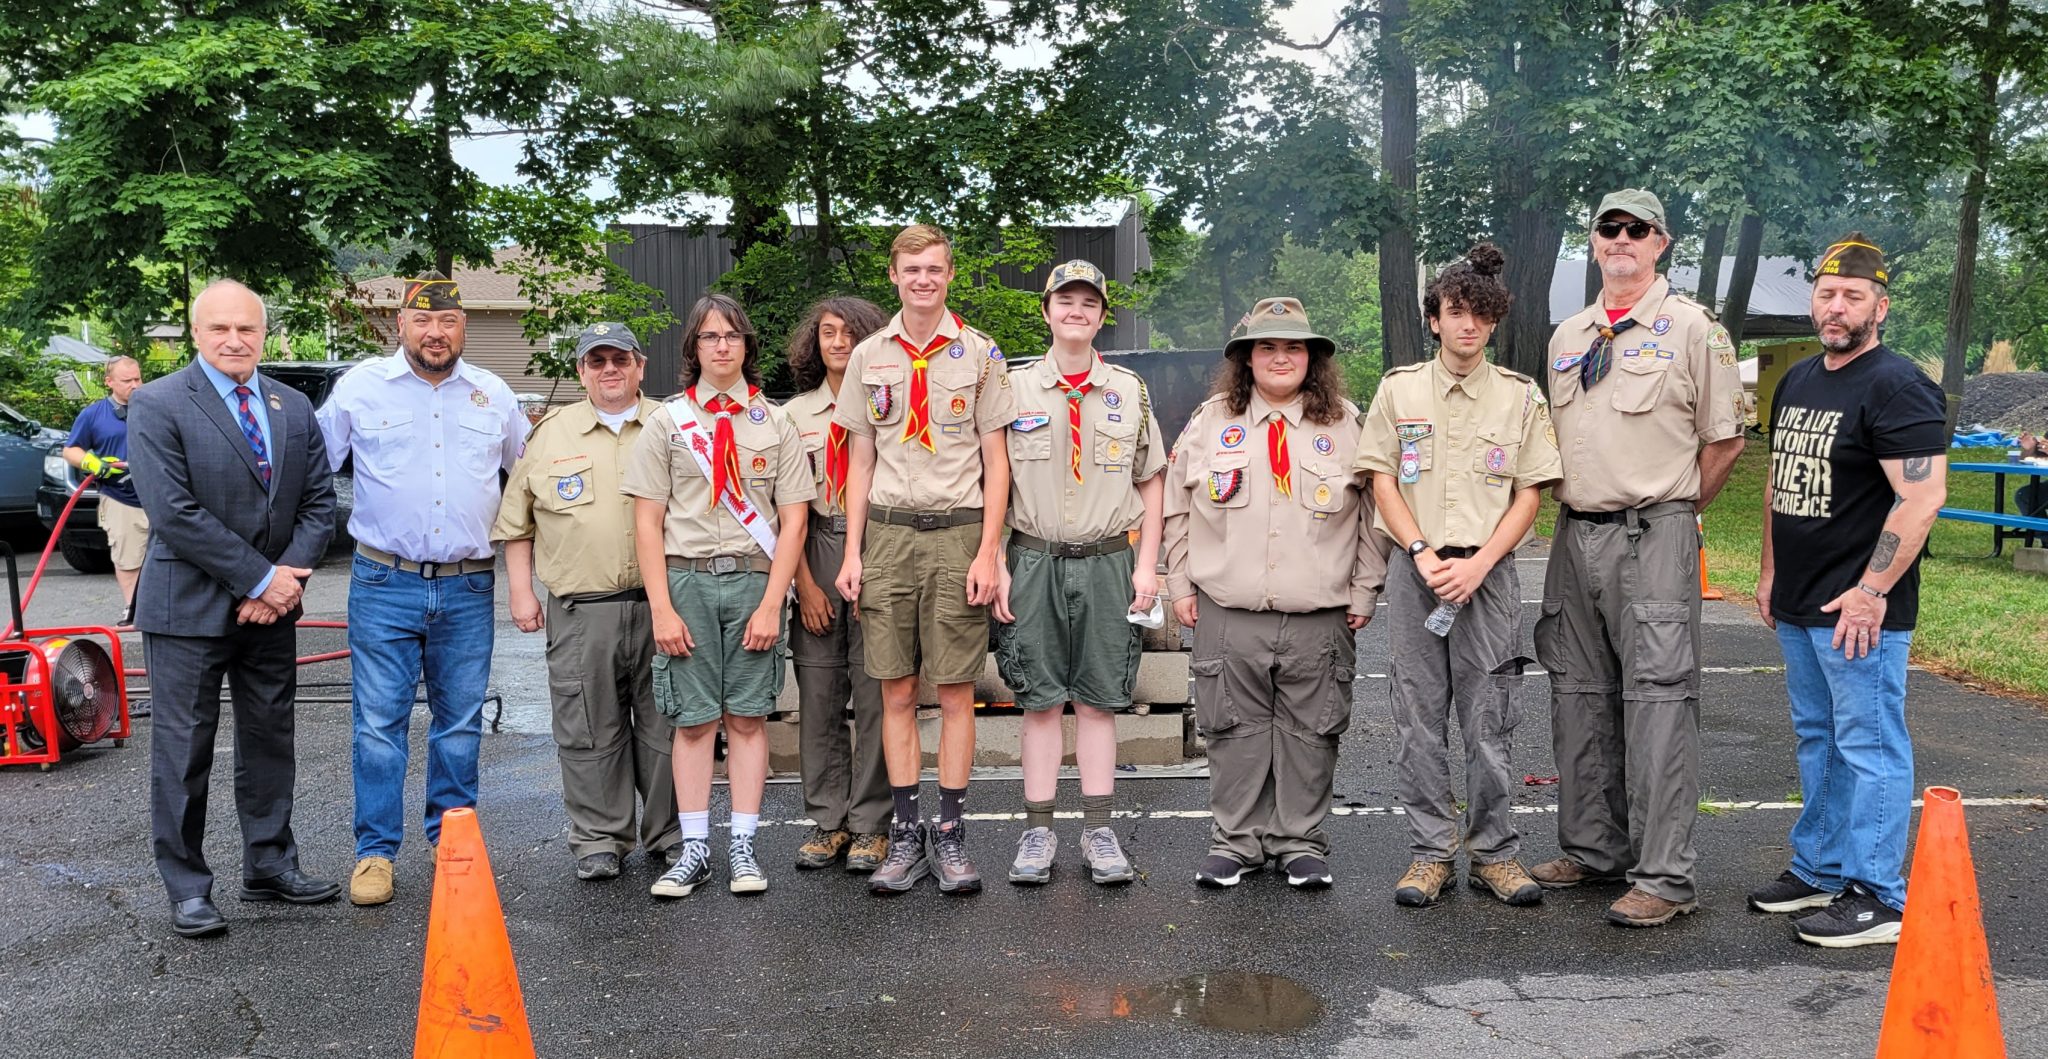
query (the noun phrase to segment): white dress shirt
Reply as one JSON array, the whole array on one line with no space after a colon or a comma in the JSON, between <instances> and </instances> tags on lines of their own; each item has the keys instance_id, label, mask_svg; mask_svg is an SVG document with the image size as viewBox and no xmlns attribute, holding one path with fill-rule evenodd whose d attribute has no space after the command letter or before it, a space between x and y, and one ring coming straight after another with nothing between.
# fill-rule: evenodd
<instances>
[{"instance_id":1,"label":"white dress shirt","mask_svg":"<svg viewBox=\"0 0 2048 1059\"><path fill-rule=\"evenodd\" d=\"M488 534L501 500L500 470L509 471L522 453L529 425L510 387L499 377L464 360L441 384L430 384L415 373L402 353L367 361L343 376L317 415L336 471L353 455L354 506L348 529L358 542L418 563L488 558L495 554Z\"/></svg>"}]
</instances>

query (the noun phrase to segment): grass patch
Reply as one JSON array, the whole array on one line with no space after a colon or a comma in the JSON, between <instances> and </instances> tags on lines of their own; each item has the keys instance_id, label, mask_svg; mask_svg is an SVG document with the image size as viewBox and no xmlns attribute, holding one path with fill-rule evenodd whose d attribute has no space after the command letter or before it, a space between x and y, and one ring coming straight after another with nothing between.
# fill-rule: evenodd
<instances>
[{"instance_id":1,"label":"grass patch","mask_svg":"<svg viewBox=\"0 0 2048 1059\"><path fill-rule=\"evenodd\" d=\"M2048 597L2048 578L2013 571L2009 552L1999 559L1976 558L1990 551L1991 526L1937 519L1931 535L1932 554L1922 561L1921 606L1912 648L1912 659L1922 665L2039 699L2048 698L2048 633L2038 618ZM1705 516L1710 581L1734 598L1753 598L1760 561L1763 486L1768 466L1768 443L1753 437L1737 462L1728 483ZM1950 475L1948 506L1992 510L1992 475L1956 472ZM2004 462L2004 451L1955 449L1950 462ZM1538 534L1549 537L1555 524L1556 502L1547 496L1535 526ZM2024 480L2008 478L2008 492Z\"/></svg>"}]
</instances>

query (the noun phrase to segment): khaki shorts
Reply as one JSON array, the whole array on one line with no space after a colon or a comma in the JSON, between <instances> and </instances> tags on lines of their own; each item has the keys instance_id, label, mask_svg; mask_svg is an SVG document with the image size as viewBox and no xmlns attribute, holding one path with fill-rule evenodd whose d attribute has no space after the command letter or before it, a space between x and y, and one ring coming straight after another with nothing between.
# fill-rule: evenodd
<instances>
[{"instance_id":1,"label":"khaki shorts","mask_svg":"<svg viewBox=\"0 0 2048 1059\"><path fill-rule=\"evenodd\" d=\"M1063 558L1014 544L1008 549L1011 574L1010 608L1017 621L995 626L995 655L1002 680L1017 696L1017 706L1028 711L1058 709L1070 701L1109 711L1129 708L1142 650L1141 629L1125 618L1131 603L1135 553L1128 549L1103 555Z\"/></svg>"},{"instance_id":2,"label":"khaki shorts","mask_svg":"<svg viewBox=\"0 0 2048 1059\"><path fill-rule=\"evenodd\" d=\"M113 564L118 570L135 570L141 567L145 558L150 527L145 511L141 508L102 497L97 510L98 525L105 531Z\"/></svg>"},{"instance_id":3,"label":"khaki shorts","mask_svg":"<svg viewBox=\"0 0 2048 1059\"><path fill-rule=\"evenodd\" d=\"M989 640L989 608L967 604L966 576L979 547L981 528L979 523L929 530L869 521L863 551L859 617L863 624L866 671L879 681L916 675L920 672L933 685L972 683L984 673Z\"/></svg>"},{"instance_id":4,"label":"khaki shorts","mask_svg":"<svg viewBox=\"0 0 2048 1059\"><path fill-rule=\"evenodd\" d=\"M723 574L668 570L671 601L687 628L695 646L688 656L670 656L656 651L652 661L652 681L656 708L677 727L691 727L714 722L723 714L747 717L763 717L772 711L784 684L787 653L787 609L783 608L781 637L773 648L763 651L746 650L741 644L747 622L758 607L767 584L768 574L743 571Z\"/></svg>"}]
</instances>

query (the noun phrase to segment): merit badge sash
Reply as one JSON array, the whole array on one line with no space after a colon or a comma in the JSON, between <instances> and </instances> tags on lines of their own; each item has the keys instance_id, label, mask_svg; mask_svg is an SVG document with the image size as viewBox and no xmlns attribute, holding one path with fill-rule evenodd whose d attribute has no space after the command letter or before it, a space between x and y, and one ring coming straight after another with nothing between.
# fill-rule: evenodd
<instances>
[{"instance_id":1,"label":"merit badge sash","mask_svg":"<svg viewBox=\"0 0 2048 1059\"><path fill-rule=\"evenodd\" d=\"M695 408L686 397L677 397L666 403L685 447L697 462L707 479L714 479L714 472L711 458L712 440L697 418ZM776 536L765 517L741 492L728 491L721 499L722 505L766 554L772 563L776 553Z\"/></svg>"}]
</instances>

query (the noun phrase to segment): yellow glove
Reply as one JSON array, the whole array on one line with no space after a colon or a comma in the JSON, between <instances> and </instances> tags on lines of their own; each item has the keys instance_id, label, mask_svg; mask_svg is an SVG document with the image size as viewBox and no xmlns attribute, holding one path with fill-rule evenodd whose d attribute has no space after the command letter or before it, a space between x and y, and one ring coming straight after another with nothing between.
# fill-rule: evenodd
<instances>
[{"instance_id":1,"label":"yellow glove","mask_svg":"<svg viewBox=\"0 0 2048 1059\"><path fill-rule=\"evenodd\" d=\"M81 461L81 468L89 474L95 476L104 481L113 481L127 474L128 468L124 461L117 458L103 457L95 453L88 452Z\"/></svg>"}]
</instances>

